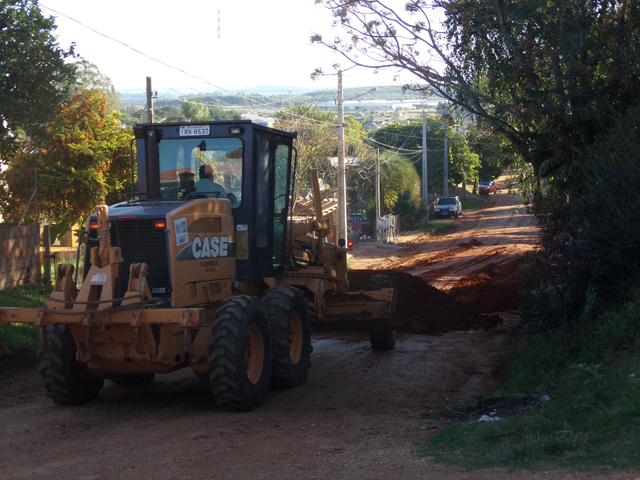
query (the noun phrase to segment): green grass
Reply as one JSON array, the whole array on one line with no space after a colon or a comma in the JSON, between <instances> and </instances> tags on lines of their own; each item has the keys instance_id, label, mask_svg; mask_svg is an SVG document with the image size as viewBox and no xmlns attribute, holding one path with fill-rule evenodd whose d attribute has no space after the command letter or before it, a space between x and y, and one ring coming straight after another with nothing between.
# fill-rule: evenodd
<instances>
[{"instance_id":1,"label":"green grass","mask_svg":"<svg viewBox=\"0 0 640 480\"><path fill-rule=\"evenodd\" d=\"M595 323L575 327L571 332L548 332L530 336L514 350L509 379L500 390L538 397L543 394L551 397L551 401L541 402L539 408L531 408L516 415L511 411L502 415L499 406L495 411L504 421L492 423L476 423L477 415L466 417L421 446L421 452L442 462L465 466L471 469L497 466L534 469L555 466L590 469L631 469L640 467L640 341L640 295L637 300L628 304L621 311L601 316Z\"/></svg>"},{"instance_id":2,"label":"green grass","mask_svg":"<svg viewBox=\"0 0 640 480\"><path fill-rule=\"evenodd\" d=\"M5 307L13 307L34 308L43 307L46 303L46 297L52 292L52 287L48 287L37 285L23 285L17 287L0 290L0 308ZM6 325L0 325L0 341L9 353L24 347L37 348L38 342L38 329L34 325L28 324L10 324Z\"/></svg>"},{"instance_id":3,"label":"green grass","mask_svg":"<svg viewBox=\"0 0 640 480\"><path fill-rule=\"evenodd\" d=\"M467 210L472 210L479 207L483 202L483 199L479 198L462 198L461 201L463 212Z\"/></svg>"}]
</instances>

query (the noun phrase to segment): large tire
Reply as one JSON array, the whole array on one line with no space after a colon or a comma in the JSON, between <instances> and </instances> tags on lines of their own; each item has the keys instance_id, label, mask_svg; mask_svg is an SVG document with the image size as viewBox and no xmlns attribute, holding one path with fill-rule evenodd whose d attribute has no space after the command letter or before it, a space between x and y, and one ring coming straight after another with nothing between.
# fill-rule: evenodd
<instances>
[{"instance_id":1,"label":"large tire","mask_svg":"<svg viewBox=\"0 0 640 480\"><path fill-rule=\"evenodd\" d=\"M109 380L114 383L118 385L125 386L132 386L141 385L149 383L154 380L156 374L150 373L132 373L130 374L113 374L109 376Z\"/></svg>"},{"instance_id":2,"label":"large tire","mask_svg":"<svg viewBox=\"0 0 640 480\"><path fill-rule=\"evenodd\" d=\"M38 355L38 370L42 377L42 384L45 388L48 395L56 405L80 405L96 398L104 383L102 379L97 377L85 364L78 362L76 356L77 348L71 333L66 325L56 325L47 327L47 342L51 349L50 354L40 351Z\"/></svg>"},{"instance_id":3,"label":"large tire","mask_svg":"<svg viewBox=\"0 0 640 480\"><path fill-rule=\"evenodd\" d=\"M396 331L389 329L376 329L369 331L370 342L373 350L378 351L389 351L395 349L396 335ZM383 288L391 288L392 284L390 276L378 274L370 276L368 290L373 291L377 291Z\"/></svg>"},{"instance_id":4,"label":"large tire","mask_svg":"<svg viewBox=\"0 0 640 480\"><path fill-rule=\"evenodd\" d=\"M272 344L270 326L266 315L257 297L237 296L226 299L218 310L216 320L213 325L213 333L209 343L209 363L212 391L218 405L233 410L252 410L262 404L268 388L272 355Z\"/></svg>"},{"instance_id":5,"label":"large tire","mask_svg":"<svg viewBox=\"0 0 640 480\"><path fill-rule=\"evenodd\" d=\"M370 330L369 333L370 342L373 350L378 351L390 351L395 348L396 336L396 330Z\"/></svg>"},{"instance_id":6,"label":"large tire","mask_svg":"<svg viewBox=\"0 0 640 480\"><path fill-rule=\"evenodd\" d=\"M273 357L271 367L270 385L276 387L292 387L297 386L305 382L311 365L310 356L312 351L311 338L311 323L307 300L302 291L290 286L279 286L267 291L261 299L262 304L270 323L273 342Z\"/></svg>"}]
</instances>

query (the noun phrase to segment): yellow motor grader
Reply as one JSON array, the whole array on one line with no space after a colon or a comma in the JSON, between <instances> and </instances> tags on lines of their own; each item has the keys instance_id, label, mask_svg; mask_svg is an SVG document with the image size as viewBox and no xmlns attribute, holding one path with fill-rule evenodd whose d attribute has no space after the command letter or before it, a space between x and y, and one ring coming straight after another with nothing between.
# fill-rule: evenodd
<instances>
[{"instance_id":1,"label":"yellow motor grader","mask_svg":"<svg viewBox=\"0 0 640 480\"><path fill-rule=\"evenodd\" d=\"M144 124L135 127L138 192L125 195L126 201L112 206L100 206L87 222L84 238L84 268L79 292L73 265L58 265L53 293L44 309L3 308L0 312L0 324L15 322L35 324L41 330L38 368L48 395L57 404L80 404L96 398L106 378L118 384L139 384L151 381L155 375L190 367L201 380L209 381L218 405L237 410L251 410L262 403L269 386L290 387L305 382L310 365L312 325L369 330L373 349L386 350L394 349L393 319L396 293L385 276L372 276L368 291L350 292L347 276L347 247L341 238L336 245L327 241L329 226L323 214L316 172L311 171L316 217L307 222L294 222L291 210L296 153L292 143L296 134L257 125L247 121L223 122Z\"/></svg>"}]
</instances>

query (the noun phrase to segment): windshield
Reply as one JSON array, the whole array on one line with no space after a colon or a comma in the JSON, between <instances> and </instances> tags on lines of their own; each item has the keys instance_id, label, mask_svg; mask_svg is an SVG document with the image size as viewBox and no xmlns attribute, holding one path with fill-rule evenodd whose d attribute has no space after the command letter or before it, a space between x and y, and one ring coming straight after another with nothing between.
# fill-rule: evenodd
<instances>
[{"instance_id":1,"label":"windshield","mask_svg":"<svg viewBox=\"0 0 640 480\"><path fill-rule=\"evenodd\" d=\"M481 182L480 181L479 185L483 186L487 186L490 185L490 182L483 182L485 181Z\"/></svg>"},{"instance_id":2,"label":"windshield","mask_svg":"<svg viewBox=\"0 0 640 480\"><path fill-rule=\"evenodd\" d=\"M242 156L243 151L242 142L239 138L188 138L184 139L163 139L159 145L160 171L160 194L162 200L173 200L189 198L231 198L233 207L240 205L242 193Z\"/></svg>"},{"instance_id":3,"label":"windshield","mask_svg":"<svg viewBox=\"0 0 640 480\"><path fill-rule=\"evenodd\" d=\"M445 198L441 198L438 203L440 205L452 205L456 204L456 201L454 197L443 197Z\"/></svg>"}]
</instances>

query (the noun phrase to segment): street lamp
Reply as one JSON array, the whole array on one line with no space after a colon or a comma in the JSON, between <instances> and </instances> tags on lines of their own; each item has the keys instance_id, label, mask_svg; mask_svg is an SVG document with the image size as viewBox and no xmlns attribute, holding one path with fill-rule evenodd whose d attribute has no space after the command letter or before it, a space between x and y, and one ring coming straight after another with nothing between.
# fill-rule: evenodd
<instances>
[{"instance_id":1,"label":"street lamp","mask_svg":"<svg viewBox=\"0 0 640 480\"><path fill-rule=\"evenodd\" d=\"M347 238L346 187L346 174L344 162L345 158L344 131L344 105L342 79L342 71L338 71L338 96L337 100L338 114L338 244L342 239L346 245ZM375 87L369 91L346 100L348 101L360 97L377 90Z\"/></svg>"}]
</instances>

